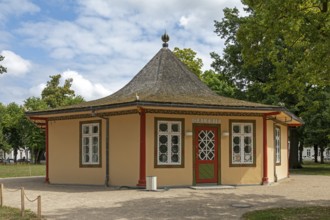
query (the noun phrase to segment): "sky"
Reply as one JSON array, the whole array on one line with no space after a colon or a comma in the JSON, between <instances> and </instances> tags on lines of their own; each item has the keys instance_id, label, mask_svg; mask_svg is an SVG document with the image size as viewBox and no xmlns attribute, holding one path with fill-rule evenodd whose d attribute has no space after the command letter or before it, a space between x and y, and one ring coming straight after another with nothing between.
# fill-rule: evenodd
<instances>
[{"instance_id":1,"label":"sky","mask_svg":"<svg viewBox=\"0 0 330 220\"><path fill-rule=\"evenodd\" d=\"M7 104L14 102L24 105L24 100L32 96L39 97L51 75L60 74L63 81L69 78L73 79L72 89L87 100L92 100L109 95L118 90L131 80L162 47L161 35L165 32L170 36L169 47L172 51L176 47L181 49L190 48L196 52L198 57L202 59L204 64L203 69L209 69L212 62L209 54L214 51L221 54L225 41L214 33L214 20L220 21L223 16L223 9L237 7L241 12L243 7L240 0L169 0L165 1L159 0L18 0L0 0L0 53L5 59L0 64L8 68L6 73L0 75L0 103Z\"/></svg>"}]
</instances>

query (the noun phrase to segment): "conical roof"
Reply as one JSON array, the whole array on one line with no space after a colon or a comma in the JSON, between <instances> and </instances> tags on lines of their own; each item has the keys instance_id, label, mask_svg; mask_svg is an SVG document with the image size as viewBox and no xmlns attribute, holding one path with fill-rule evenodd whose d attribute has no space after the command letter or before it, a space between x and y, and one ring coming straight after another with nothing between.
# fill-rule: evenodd
<instances>
[{"instance_id":1,"label":"conical roof","mask_svg":"<svg viewBox=\"0 0 330 220\"><path fill-rule=\"evenodd\" d=\"M226 97L220 96L214 92L207 86L178 59L167 47L163 47L144 67L130 82L117 92L109 96L96 100L79 104L74 107L88 107L120 104L136 102L152 104L153 103L174 104L179 106L182 105L201 105L206 106L210 105L214 106L241 107L271 107L266 105L244 101Z\"/></svg>"}]
</instances>

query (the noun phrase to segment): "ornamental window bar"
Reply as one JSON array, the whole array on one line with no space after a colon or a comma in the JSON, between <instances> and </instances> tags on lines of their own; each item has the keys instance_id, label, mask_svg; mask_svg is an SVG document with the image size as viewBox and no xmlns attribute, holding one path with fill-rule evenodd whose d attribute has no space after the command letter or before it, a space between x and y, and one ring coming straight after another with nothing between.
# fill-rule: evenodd
<instances>
[{"instance_id":1,"label":"ornamental window bar","mask_svg":"<svg viewBox=\"0 0 330 220\"><path fill-rule=\"evenodd\" d=\"M232 123L231 129L232 145L232 150L231 148L232 154L232 164L253 164L255 159L254 156L254 136L253 131L254 133L253 123Z\"/></svg>"},{"instance_id":2,"label":"ornamental window bar","mask_svg":"<svg viewBox=\"0 0 330 220\"><path fill-rule=\"evenodd\" d=\"M168 121L158 120L157 123L157 165L181 165L182 160L181 156L182 148L182 121Z\"/></svg>"},{"instance_id":3,"label":"ornamental window bar","mask_svg":"<svg viewBox=\"0 0 330 220\"><path fill-rule=\"evenodd\" d=\"M276 126L275 129L275 157L276 164L280 164L281 162L281 132L280 127Z\"/></svg>"},{"instance_id":4,"label":"ornamental window bar","mask_svg":"<svg viewBox=\"0 0 330 220\"><path fill-rule=\"evenodd\" d=\"M92 123L88 124L82 124L81 131L81 136L82 140L81 141L82 144L81 149L82 147L81 154L81 159L82 165L98 165L100 162L100 124L98 123Z\"/></svg>"}]
</instances>

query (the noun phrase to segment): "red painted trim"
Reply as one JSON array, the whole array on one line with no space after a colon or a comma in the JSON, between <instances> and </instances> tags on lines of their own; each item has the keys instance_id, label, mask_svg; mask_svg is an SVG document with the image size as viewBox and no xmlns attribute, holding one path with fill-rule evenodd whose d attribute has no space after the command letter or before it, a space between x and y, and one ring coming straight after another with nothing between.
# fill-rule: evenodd
<instances>
[{"instance_id":1,"label":"red painted trim","mask_svg":"<svg viewBox=\"0 0 330 220\"><path fill-rule=\"evenodd\" d=\"M142 108L140 108L140 167L139 178L137 186L146 186L146 117L145 110Z\"/></svg>"},{"instance_id":2,"label":"red painted trim","mask_svg":"<svg viewBox=\"0 0 330 220\"><path fill-rule=\"evenodd\" d=\"M287 146L287 165L288 163L287 168L287 177L290 177L290 173L289 170L290 164L289 164L290 162L289 157L290 153L289 144L289 127L287 127L287 142L286 140Z\"/></svg>"},{"instance_id":3,"label":"red painted trim","mask_svg":"<svg viewBox=\"0 0 330 220\"><path fill-rule=\"evenodd\" d=\"M280 112L272 112L268 113L264 113L263 115L265 116L269 116L276 115L280 114Z\"/></svg>"},{"instance_id":4,"label":"red painted trim","mask_svg":"<svg viewBox=\"0 0 330 220\"><path fill-rule=\"evenodd\" d=\"M45 182L48 183L49 183L49 134L48 119L45 119L46 126L45 130L46 134L46 175Z\"/></svg>"},{"instance_id":5,"label":"red painted trim","mask_svg":"<svg viewBox=\"0 0 330 220\"><path fill-rule=\"evenodd\" d=\"M195 136L194 138L195 156L195 171L196 183L218 183L218 128L216 127L203 126L200 126L196 127L194 132ZM204 160L204 161L197 159L199 158L199 154L198 149L199 148L198 141L199 132L203 130L210 130L214 132L215 136L215 156L214 160ZM198 170L199 164L213 164L214 168L214 177L211 179L200 179L199 176L199 168Z\"/></svg>"},{"instance_id":6,"label":"red painted trim","mask_svg":"<svg viewBox=\"0 0 330 220\"><path fill-rule=\"evenodd\" d=\"M302 124L288 124L289 127L297 127L302 126Z\"/></svg>"},{"instance_id":7,"label":"red painted trim","mask_svg":"<svg viewBox=\"0 0 330 220\"><path fill-rule=\"evenodd\" d=\"M263 173L262 184L264 184L264 185L269 183L268 174L268 154L267 135L267 114L264 114L263 117Z\"/></svg>"},{"instance_id":8,"label":"red painted trim","mask_svg":"<svg viewBox=\"0 0 330 220\"><path fill-rule=\"evenodd\" d=\"M44 117L28 117L32 120L42 120L46 121L48 119Z\"/></svg>"}]
</instances>

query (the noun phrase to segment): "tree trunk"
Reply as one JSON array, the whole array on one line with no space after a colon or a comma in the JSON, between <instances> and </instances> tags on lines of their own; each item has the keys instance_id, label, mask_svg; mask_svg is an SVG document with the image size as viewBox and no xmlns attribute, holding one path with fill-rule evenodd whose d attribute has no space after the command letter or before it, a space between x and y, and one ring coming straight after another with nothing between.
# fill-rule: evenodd
<instances>
[{"instance_id":1,"label":"tree trunk","mask_svg":"<svg viewBox=\"0 0 330 220\"><path fill-rule=\"evenodd\" d=\"M318 163L318 145L316 144L314 144L314 162L317 163Z\"/></svg>"},{"instance_id":2,"label":"tree trunk","mask_svg":"<svg viewBox=\"0 0 330 220\"><path fill-rule=\"evenodd\" d=\"M298 133L296 128L291 127L289 130L290 134L290 149L289 164L289 168L292 169L302 168L301 164L299 163L298 148Z\"/></svg>"},{"instance_id":3,"label":"tree trunk","mask_svg":"<svg viewBox=\"0 0 330 220\"><path fill-rule=\"evenodd\" d=\"M304 147L302 142L300 142L299 151L299 160L300 164L303 164L303 151Z\"/></svg>"},{"instance_id":4,"label":"tree trunk","mask_svg":"<svg viewBox=\"0 0 330 220\"><path fill-rule=\"evenodd\" d=\"M16 164L17 160L17 156L18 152L16 148L14 150L14 161Z\"/></svg>"},{"instance_id":5,"label":"tree trunk","mask_svg":"<svg viewBox=\"0 0 330 220\"><path fill-rule=\"evenodd\" d=\"M323 164L324 164L324 148L322 145L320 148L320 156L321 160L320 163Z\"/></svg>"}]
</instances>

